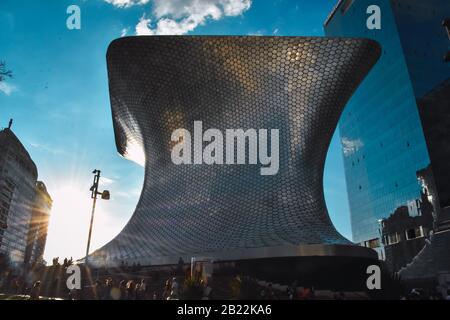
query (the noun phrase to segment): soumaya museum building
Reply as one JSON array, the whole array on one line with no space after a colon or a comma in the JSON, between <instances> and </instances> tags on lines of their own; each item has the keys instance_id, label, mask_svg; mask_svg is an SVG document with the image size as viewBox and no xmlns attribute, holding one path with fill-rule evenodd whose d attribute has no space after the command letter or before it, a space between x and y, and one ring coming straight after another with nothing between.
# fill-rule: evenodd
<instances>
[{"instance_id":1,"label":"soumaya museum building","mask_svg":"<svg viewBox=\"0 0 450 320\"><path fill-rule=\"evenodd\" d=\"M365 265L378 261L374 250L354 245L338 233L330 220L324 200L323 183L324 164L330 141L344 107L355 90L379 58L381 51L376 41L348 38L269 37L228 36L222 37L182 36L122 37L109 46L107 57L111 104L117 149L125 158L145 164L145 178L141 197L132 218L119 235L92 255L91 263L117 265L125 260L146 265L176 264L181 257L185 262L194 257L208 257L216 261L255 261L264 259L272 261L262 265L280 273L282 269L270 267L278 259L310 257L323 260L322 265L330 265L328 258L336 258L335 262L365 261L358 265L365 276ZM245 134L251 129L279 129L279 171L273 175L260 175L260 165L248 165L251 152L246 153L245 164L224 165L212 164L175 165L172 161L173 131L182 128L194 133L194 121L202 121L203 130L214 128L223 132L230 128L242 129L241 143L247 148L251 138ZM315 261L311 269L320 270L320 264ZM201 140L193 142L203 147L207 144ZM288 269L295 273L295 262ZM238 141L232 157L237 154ZM265 147L259 143L259 152Z\"/></svg>"}]
</instances>

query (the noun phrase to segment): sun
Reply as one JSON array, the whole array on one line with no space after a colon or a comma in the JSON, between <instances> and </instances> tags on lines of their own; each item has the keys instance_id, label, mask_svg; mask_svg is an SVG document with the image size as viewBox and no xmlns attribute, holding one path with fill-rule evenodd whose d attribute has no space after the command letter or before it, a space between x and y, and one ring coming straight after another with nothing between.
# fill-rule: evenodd
<instances>
[{"instance_id":1,"label":"sun","mask_svg":"<svg viewBox=\"0 0 450 320\"><path fill-rule=\"evenodd\" d=\"M84 256L87 240L89 221L92 208L92 202L89 190L80 186L72 185L65 185L54 190L52 195L53 201L53 206L50 217L47 244L52 243L50 251L45 254L47 262L51 258L59 256L60 260L66 257L80 258Z\"/></svg>"}]
</instances>

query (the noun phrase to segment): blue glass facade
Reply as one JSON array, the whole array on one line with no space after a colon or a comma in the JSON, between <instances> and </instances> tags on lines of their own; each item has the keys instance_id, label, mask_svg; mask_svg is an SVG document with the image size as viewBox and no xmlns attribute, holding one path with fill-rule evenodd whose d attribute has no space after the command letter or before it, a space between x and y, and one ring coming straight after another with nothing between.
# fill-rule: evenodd
<instances>
[{"instance_id":1,"label":"blue glass facade","mask_svg":"<svg viewBox=\"0 0 450 320\"><path fill-rule=\"evenodd\" d=\"M370 38L379 42L382 47L382 57L349 102L341 118L339 126L342 145L353 236L354 241L360 243L380 237L378 220L388 217L399 206L408 205L412 215L416 211L416 199L420 199L421 187L418 182L416 173L430 164L428 149L431 143L425 138L417 100L449 77L449 64L442 59L448 49L449 43L442 25L445 15L450 16L450 2L446 0L421 1L366 0L350 1L339 1L334 11L326 22L324 28L327 36L345 36ZM368 30L366 23L368 17L367 8L371 5L378 5L381 10L381 30ZM376 240L370 246L377 246Z\"/></svg>"},{"instance_id":2,"label":"blue glass facade","mask_svg":"<svg viewBox=\"0 0 450 320\"><path fill-rule=\"evenodd\" d=\"M444 0L396 0L392 2L392 8L397 25L401 43L415 95L418 100L441 84L450 77L450 63L445 61L443 57L446 53L450 51L450 39L443 25L444 19L450 19L450 1Z\"/></svg>"}]
</instances>

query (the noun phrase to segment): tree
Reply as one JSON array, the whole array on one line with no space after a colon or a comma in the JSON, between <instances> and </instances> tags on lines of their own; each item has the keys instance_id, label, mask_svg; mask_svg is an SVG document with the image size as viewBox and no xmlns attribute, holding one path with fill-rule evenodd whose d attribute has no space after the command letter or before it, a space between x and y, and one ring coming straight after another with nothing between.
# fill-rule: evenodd
<instances>
[{"instance_id":1,"label":"tree","mask_svg":"<svg viewBox=\"0 0 450 320\"><path fill-rule=\"evenodd\" d=\"M6 66L6 62L2 61L0 61L0 82L3 81L7 78L12 78L12 71L7 69Z\"/></svg>"}]
</instances>

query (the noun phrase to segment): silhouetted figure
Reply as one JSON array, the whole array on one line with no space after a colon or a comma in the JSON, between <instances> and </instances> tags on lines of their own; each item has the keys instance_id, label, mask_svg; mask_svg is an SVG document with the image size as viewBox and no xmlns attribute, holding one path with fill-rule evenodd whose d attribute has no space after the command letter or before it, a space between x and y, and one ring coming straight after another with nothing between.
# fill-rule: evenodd
<instances>
[{"instance_id":1,"label":"silhouetted figure","mask_svg":"<svg viewBox=\"0 0 450 320\"><path fill-rule=\"evenodd\" d=\"M203 281L201 282L202 288L202 300L211 300L212 298L212 291L213 291L210 285L209 286L209 281Z\"/></svg>"},{"instance_id":2,"label":"silhouetted figure","mask_svg":"<svg viewBox=\"0 0 450 320\"><path fill-rule=\"evenodd\" d=\"M120 295L120 299L123 300L125 300L127 297L127 291L126 284L127 286L126 280L121 280L119 284Z\"/></svg>"},{"instance_id":3,"label":"silhouetted figure","mask_svg":"<svg viewBox=\"0 0 450 320\"><path fill-rule=\"evenodd\" d=\"M40 295L41 283L40 281L36 281L33 285L30 294L30 299L33 300L39 300Z\"/></svg>"},{"instance_id":4,"label":"silhouetted figure","mask_svg":"<svg viewBox=\"0 0 450 320\"><path fill-rule=\"evenodd\" d=\"M94 299L99 300L101 300L103 297L103 288L102 284L100 280L96 280L95 282L94 289Z\"/></svg>"},{"instance_id":5,"label":"silhouetted figure","mask_svg":"<svg viewBox=\"0 0 450 320\"><path fill-rule=\"evenodd\" d=\"M176 277L173 277L171 283L171 290L170 295L168 299L171 300L178 300L179 298L179 285L177 281Z\"/></svg>"},{"instance_id":6,"label":"silhouetted figure","mask_svg":"<svg viewBox=\"0 0 450 320\"><path fill-rule=\"evenodd\" d=\"M110 300L112 299L111 294L113 287L113 282L112 278L107 278L105 282L105 286L103 294L103 300Z\"/></svg>"},{"instance_id":7,"label":"silhouetted figure","mask_svg":"<svg viewBox=\"0 0 450 320\"><path fill-rule=\"evenodd\" d=\"M180 275L181 274L183 270L184 262L181 256L178 261L177 267L177 271Z\"/></svg>"},{"instance_id":8,"label":"silhouetted figure","mask_svg":"<svg viewBox=\"0 0 450 320\"><path fill-rule=\"evenodd\" d=\"M171 280L169 279L167 279L165 284L165 288L164 289L162 298L165 300L168 299L171 293L171 286L172 288Z\"/></svg>"},{"instance_id":9,"label":"silhouetted figure","mask_svg":"<svg viewBox=\"0 0 450 320\"><path fill-rule=\"evenodd\" d=\"M133 280L129 280L127 283L126 288L127 296L127 300L135 300L136 297L135 292L136 286L134 281Z\"/></svg>"},{"instance_id":10,"label":"silhouetted figure","mask_svg":"<svg viewBox=\"0 0 450 320\"><path fill-rule=\"evenodd\" d=\"M139 291L138 296L139 294L139 299L145 300L147 297L147 285L145 279L142 279L139 286Z\"/></svg>"}]
</instances>

